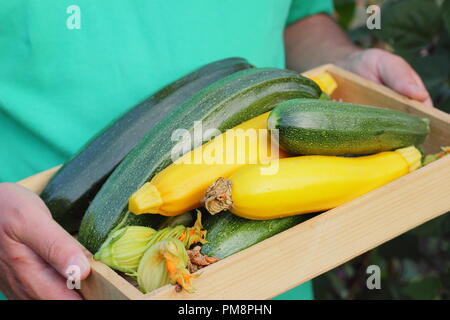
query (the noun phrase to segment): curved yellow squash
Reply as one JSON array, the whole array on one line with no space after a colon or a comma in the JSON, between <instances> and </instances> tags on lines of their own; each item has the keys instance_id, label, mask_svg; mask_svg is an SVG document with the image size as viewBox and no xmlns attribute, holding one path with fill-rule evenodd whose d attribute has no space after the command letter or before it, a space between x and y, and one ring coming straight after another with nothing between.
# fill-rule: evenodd
<instances>
[{"instance_id":1,"label":"curved yellow squash","mask_svg":"<svg viewBox=\"0 0 450 320\"><path fill-rule=\"evenodd\" d=\"M249 164L270 163L271 159L288 156L285 152L274 146L275 152L271 152L270 134L267 129L268 112L231 129L198 148L186 154L156 175L150 182L146 183L129 198L129 210L134 214L153 213L168 216L175 216L201 206L201 201L208 187L219 177L228 177L237 170Z\"/></svg>"},{"instance_id":2,"label":"curved yellow squash","mask_svg":"<svg viewBox=\"0 0 450 320\"><path fill-rule=\"evenodd\" d=\"M273 175L260 175L261 166L257 165L244 167L231 175L228 181L221 179L210 188L205 198L205 204L208 210L213 214L225 209L230 209L234 214L249 219L264 220L305 213L318 212L333 208L392 181L414 170L420 166L421 153L414 147L410 147L357 158L327 156L304 156L280 159L278 172ZM217 190L225 190L231 188L229 193L217 192Z\"/></svg>"}]
</instances>

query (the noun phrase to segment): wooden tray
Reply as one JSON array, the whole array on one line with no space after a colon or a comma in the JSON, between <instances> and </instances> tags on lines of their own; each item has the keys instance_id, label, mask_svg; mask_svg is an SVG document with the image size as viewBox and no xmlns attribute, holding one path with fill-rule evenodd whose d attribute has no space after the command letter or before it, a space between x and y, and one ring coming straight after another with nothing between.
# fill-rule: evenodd
<instances>
[{"instance_id":1,"label":"wooden tray","mask_svg":"<svg viewBox=\"0 0 450 320\"><path fill-rule=\"evenodd\" d=\"M148 294L144 294L107 266L97 261L91 260L92 273L81 285L81 291L86 299L268 299L322 274L381 244L449 211L450 207L450 155L423 168L332 210L326 212L202 270L200 277L194 280L195 293L176 292L173 286L166 286ZM427 108L420 104L397 94L388 88L375 84L356 75L332 65L325 65L305 73L309 76L324 71L331 73L339 86L332 98L352 102L390 108L430 118L431 122L431 133L424 146L427 152L438 152L441 145L450 145L450 115L436 109ZM39 194L51 176L59 168L56 167L18 182Z\"/></svg>"}]
</instances>

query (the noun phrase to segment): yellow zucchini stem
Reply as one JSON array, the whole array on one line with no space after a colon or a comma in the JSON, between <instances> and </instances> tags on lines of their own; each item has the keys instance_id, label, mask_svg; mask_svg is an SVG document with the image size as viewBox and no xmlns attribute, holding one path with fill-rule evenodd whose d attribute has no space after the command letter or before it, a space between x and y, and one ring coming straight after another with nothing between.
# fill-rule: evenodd
<instances>
[{"instance_id":1,"label":"yellow zucchini stem","mask_svg":"<svg viewBox=\"0 0 450 320\"><path fill-rule=\"evenodd\" d=\"M161 195L157 188L152 184L150 182L146 182L140 189L134 193L130 199L129 204L129 211L130 211L136 214L140 214L144 211L150 211L150 207L156 212L163 203Z\"/></svg>"},{"instance_id":2,"label":"yellow zucchini stem","mask_svg":"<svg viewBox=\"0 0 450 320\"><path fill-rule=\"evenodd\" d=\"M328 72L325 72L318 74L311 77L309 78L318 84L322 91L326 93L327 95L331 96L336 89L337 89L338 85L334 78Z\"/></svg>"},{"instance_id":3,"label":"yellow zucchini stem","mask_svg":"<svg viewBox=\"0 0 450 320\"><path fill-rule=\"evenodd\" d=\"M421 167L421 160L422 158L420 152L413 146L409 147L394 150L399 154L405 159L408 164L409 173L410 172L412 172L416 170Z\"/></svg>"}]
</instances>

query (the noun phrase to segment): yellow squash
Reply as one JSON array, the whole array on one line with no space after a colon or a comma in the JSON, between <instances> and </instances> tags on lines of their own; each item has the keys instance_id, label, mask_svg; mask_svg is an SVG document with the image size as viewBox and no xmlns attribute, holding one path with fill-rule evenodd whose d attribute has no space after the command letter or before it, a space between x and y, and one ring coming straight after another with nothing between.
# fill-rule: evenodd
<instances>
[{"instance_id":1,"label":"yellow squash","mask_svg":"<svg viewBox=\"0 0 450 320\"><path fill-rule=\"evenodd\" d=\"M151 213L172 216L178 215L201 206L201 201L208 187L219 177L228 177L238 169L250 164L270 163L270 160L280 157L286 157L286 153L279 149L278 145L271 147L270 133L267 129L267 120L269 113L265 113L229 130L203 145L186 154L156 175L151 181L146 183L129 198L129 210L136 214Z\"/></svg>"},{"instance_id":2,"label":"yellow squash","mask_svg":"<svg viewBox=\"0 0 450 320\"><path fill-rule=\"evenodd\" d=\"M271 219L304 213L317 212L333 208L392 181L418 168L421 161L421 154L414 146L393 151L362 157L307 156L294 157L279 160L279 171L273 175L261 175L262 166L258 165L244 167L236 172L228 179L219 179L209 188L205 197L205 207L213 214L228 209L235 214L245 218L259 220Z\"/></svg>"},{"instance_id":3,"label":"yellow squash","mask_svg":"<svg viewBox=\"0 0 450 320\"><path fill-rule=\"evenodd\" d=\"M324 92L329 95L332 95L335 90L337 89L338 85L334 78L328 72L324 72L311 77L310 78L310 79L317 83L323 92Z\"/></svg>"}]
</instances>

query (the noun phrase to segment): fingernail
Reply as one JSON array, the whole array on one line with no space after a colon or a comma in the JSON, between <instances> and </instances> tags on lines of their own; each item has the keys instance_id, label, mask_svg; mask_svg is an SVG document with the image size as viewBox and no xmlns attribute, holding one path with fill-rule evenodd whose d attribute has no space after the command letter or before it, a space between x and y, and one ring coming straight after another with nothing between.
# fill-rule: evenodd
<instances>
[{"instance_id":1,"label":"fingernail","mask_svg":"<svg viewBox=\"0 0 450 320\"><path fill-rule=\"evenodd\" d=\"M76 255L78 256L74 256L70 261L68 268L68 270L72 268L77 267L79 268L80 275L82 275L90 269L90 267L88 259L83 255Z\"/></svg>"},{"instance_id":2,"label":"fingernail","mask_svg":"<svg viewBox=\"0 0 450 320\"><path fill-rule=\"evenodd\" d=\"M426 90L423 88L415 84L410 84L406 85L407 92L406 95L413 99L423 102L429 97Z\"/></svg>"},{"instance_id":3,"label":"fingernail","mask_svg":"<svg viewBox=\"0 0 450 320\"><path fill-rule=\"evenodd\" d=\"M424 104L429 107L434 107L433 100L432 102L431 98L427 98L429 99L425 100Z\"/></svg>"}]
</instances>

